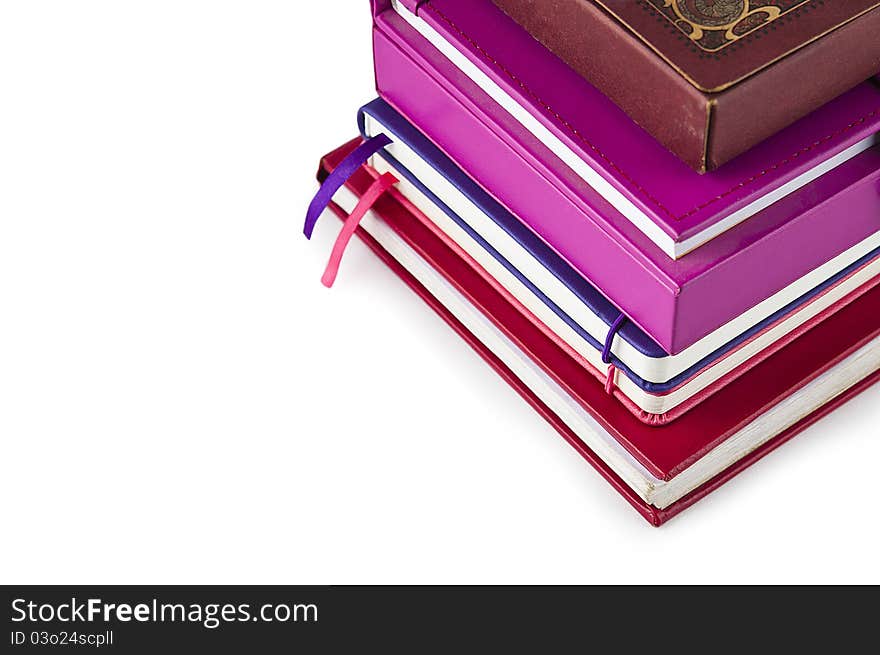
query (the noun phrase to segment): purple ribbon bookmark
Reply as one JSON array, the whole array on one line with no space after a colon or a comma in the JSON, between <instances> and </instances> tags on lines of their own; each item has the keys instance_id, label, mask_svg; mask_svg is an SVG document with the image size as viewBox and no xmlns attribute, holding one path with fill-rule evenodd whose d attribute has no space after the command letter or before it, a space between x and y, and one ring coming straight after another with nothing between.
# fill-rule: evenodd
<instances>
[{"instance_id":1,"label":"purple ribbon bookmark","mask_svg":"<svg viewBox=\"0 0 880 655\"><path fill-rule=\"evenodd\" d=\"M310 204L305 220L304 233L307 239L311 239L317 221L336 193L355 172L374 154L393 142L386 134L380 134L364 142L349 154L330 174L320 188Z\"/></svg>"}]
</instances>

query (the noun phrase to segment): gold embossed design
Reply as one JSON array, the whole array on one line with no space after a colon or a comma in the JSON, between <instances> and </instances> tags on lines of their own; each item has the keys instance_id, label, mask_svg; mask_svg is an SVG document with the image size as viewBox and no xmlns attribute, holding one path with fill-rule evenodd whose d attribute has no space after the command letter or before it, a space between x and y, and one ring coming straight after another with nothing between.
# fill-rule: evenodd
<instances>
[{"instance_id":1,"label":"gold embossed design","mask_svg":"<svg viewBox=\"0 0 880 655\"><path fill-rule=\"evenodd\" d=\"M645 0L703 51L712 53L720 51L756 30L776 20L790 12L812 1L810 0Z\"/></svg>"}]
</instances>

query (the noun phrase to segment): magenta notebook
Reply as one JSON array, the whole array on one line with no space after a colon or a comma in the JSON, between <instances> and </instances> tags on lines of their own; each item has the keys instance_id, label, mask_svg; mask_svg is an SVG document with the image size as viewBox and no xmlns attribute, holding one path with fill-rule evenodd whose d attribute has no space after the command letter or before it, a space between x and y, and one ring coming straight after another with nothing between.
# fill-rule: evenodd
<instances>
[{"instance_id":1,"label":"magenta notebook","mask_svg":"<svg viewBox=\"0 0 880 655\"><path fill-rule=\"evenodd\" d=\"M362 136L375 131L378 123L385 127L376 138L384 145L372 160L377 169L388 170L402 181L400 193L414 203L412 211L430 225L432 220L419 206L429 210L433 207L466 234L468 239L500 265L496 272L486 268L489 278L504 270L528 290L524 295L511 294L511 302L544 326L550 336L582 363L587 371L602 381L614 380L621 401L643 420L653 425L667 423L694 406L704 394L694 395L684 390L698 385L707 377L717 381L702 389L716 391L740 374L757 360L769 356L793 337L794 333L778 332L778 341L766 343L747 360L743 360L722 377L717 379L718 365L724 368L755 341L810 308L815 301L818 307L833 296L845 300L843 288L853 290L852 279L857 278L870 287L879 282L880 247L763 321L748 327L689 368L661 376L655 367L678 365L638 327L627 322L620 323L620 312L565 264L519 221L491 198L398 113L380 98L360 108L358 123ZM591 333L535 284L524 271L535 273L524 259L519 268L432 191L432 185L439 193L443 187L453 187L463 194L459 200L449 199L467 213L469 202L491 220L496 229L506 234L556 279L566 285L582 312L588 312L601 322ZM395 153L405 157L407 152L415 153L411 164L423 173L435 172L438 176L420 179L394 157ZM548 326L547 317L558 319L582 341L567 340ZM531 296L551 311L542 318L520 302ZM465 253L468 247L440 227L435 228ZM816 324L825 318L819 313L805 327ZM609 331L617 334L617 346L608 340ZM481 268L471 253L461 255ZM642 361L636 353L648 356L648 362ZM688 400L670 400L687 394ZM837 310L831 305L827 305L829 313ZM574 344L587 345L586 351ZM497 282L510 292L510 286ZM483 226L482 233L491 233Z\"/></svg>"},{"instance_id":2,"label":"magenta notebook","mask_svg":"<svg viewBox=\"0 0 880 655\"><path fill-rule=\"evenodd\" d=\"M754 214L776 193L798 186L836 162L847 159L877 143L874 136L880 129L880 89L866 83L826 106L709 175L699 175L668 152L598 91L557 59L488 0L398 0L389 7L445 54L455 67L511 113L518 123L537 137L583 180L672 257L680 257Z\"/></svg>"},{"instance_id":3,"label":"magenta notebook","mask_svg":"<svg viewBox=\"0 0 880 655\"><path fill-rule=\"evenodd\" d=\"M672 355L682 350L838 256L851 257L868 247L880 228L880 149L870 145L880 122L880 88L868 82L716 172L700 177L662 148L608 100L562 64L486 0L430 0L413 13L413 3L375 2L374 43L379 94L435 142L440 148ZM597 170L602 180L648 218L649 228L625 215L525 126L523 115L537 121ZM676 260L658 242L657 230L677 244L710 235L738 212L781 192L819 166L831 168ZM486 90L494 84L517 102L506 107Z\"/></svg>"}]
</instances>

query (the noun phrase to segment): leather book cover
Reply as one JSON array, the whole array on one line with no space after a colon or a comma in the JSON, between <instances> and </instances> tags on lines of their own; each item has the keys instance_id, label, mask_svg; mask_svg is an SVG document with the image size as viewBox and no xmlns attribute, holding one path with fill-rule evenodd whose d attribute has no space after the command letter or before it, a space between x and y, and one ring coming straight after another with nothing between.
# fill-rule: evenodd
<instances>
[{"instance_id":1,"label":"leather book cover","mask_svg":"<svg viewBox=\"0 0 880 655\"><path fill-rule=\"evenodd\" d=\"M373 26L377 86L381 97L435 144L471 178L539 236L670 354L675 354L804 275L876 233L880 150L872 148L822 176L795 195L790 195L674 261L633 222L615 209L570 169L407 22L399 13L378 7ZM638 127L618 107L530 37L488 0L431 1L418 10L423 20L481 66L524 107L527 93L517 84L527 80L540 99L567 120L564 127L537 105L531 109L589 164L608 174L605 180L619 182L623 170L639 187L630 198L663 196L666 203L702 205L695 215L667 220L653 212L651 220L670 229L680 239L718 223L737 193L753 193L782 167L769 171L760 162L785 160L790 175L815 153L814 139L827 146L831 123L854 126L836 137L863 139L880 104L880 87L865 82L711 175L699 176ZM465 39L461 32L486 54L469 50ZM500 62L500 57L512 51L519 55ZM505 70L498 70L488 58L499 61ZM542 57L548 68L535 67Z\"/></svg>"},{"instance_id":2,"label":"leather book cover","mask_svg":"<svg viewBox=\"0 0 880 655\"><path fill-rule=\"evenodd\" d=\"M698 172L713 170L880 71L880 2L875 0L491 0L496 5L627 112L642 127Z\"/></svg>"},{"instance_id":3,"label":"leather book cover","mask_svg":"<svg viewBox=\"0 0 880 655\"><path fill-rule=\"evenodd\" d=\"M397 1L374 17L376 82L380 95L452 156L460 132L443 122L430 92L435 86L469 104L470 113L491 127L512 149L550 169L547 174L575 194L575 201L587 198L579 189L593 191L608 208L593 203L591 208L623 216L671 258L681 259L813 181L817 181L877 143L880 133L880 87L866 81L801 119L710 175L699 175L648 134L603 93L540 44L489 0L431 0L420 4L414 14ZM485 186L493 194L504 194L506 183ZM469 174L473 173L466 161L458 161ZM391 61L404 56L409 62Z\"/></svg>"},{"instance_id":4,"label":"leather book cover","mask_svg":"<svg viewBox=\"0 0 880 655\"><path fill-rule=\"evenodd\" d=\"M433 144L382 100L377 99L361 108L358 122L362 138L367 139L374 133L367 124L375 120L383 126L380 131L392 142L381 150L378 160L390 163L396 176L432 202L504 268L546 304L552 314L558 317L592 348L597 356L603 351L605 337L621 313L600 292L574 270L551 248L474 182ZM519 269L489 243L463 218L433 192L427 178L423 181L395 157L401 146L412 152L478 208L572 291L587 311L598 317L603 327L590 332L552 300ZM671 393L705 371L722 362L778 323L799 314L835 287L880 258L880 247L874 250L765 319L752 325L687 369L675 374L663 375L652 371L646 379L637 370L629 367L624 357L616 355L618 348L611 348L610 359L620 376L624 376L638 387L658 397ZM667 362L670 358L649 336L634 323L627 321L618 332L618 345L626 344L637 352L652 358L659 369L661 361ZM656 425L674 420L700 399L692 398L671 411L649 412L634 403L618 388L620 399L642 420ZM554 336L595 377L604 383L608 369L582 356L584 351L566 344L557 331ZM763 359L795 337L790 333L786 338L764 348L759 357ZM711 386L713 392L743 372L746 363ZM414 205L410 210L431 227L431 222ZM483 270L464 250L458 250L460 256ZM810 327L825 318L824 312L810 321ZM511 303L521 308L522 312L534 315L512 298ZM439 227L433 226L441 238L446 238Z\"/></svg>"},{"instance_id":5,"label":"leather book cover","mask_svg":"<svg viewBox=\"0 0 880 655\"><path fill-rule=\"evenodd\" d=\"M616 441L660 480L670 480L742 427L876 337L880 328L875 320L864 320L880 312L880 289L874 288L811 330L670 425L655 428L639 421L596 381L584 375L580 366L501 296L489 283L403 205L394 192L381 197L373 208L387 226L461 291L473 305L503 328L506 334L585 408ZM642 498L601 459L488 348L367 233L361 228L357 234L531 405L652 524L657 526L685 509L879 379L880 371L874 372L827 403L749 453L672 504L659 509ZM323 181L360 141L356 139L323 158L317 177ZM376 178L365 167L352 176L346 186L359 197ZM338 206L330 205L337 216L346 216Z\"/></svg>"}]
</instances>

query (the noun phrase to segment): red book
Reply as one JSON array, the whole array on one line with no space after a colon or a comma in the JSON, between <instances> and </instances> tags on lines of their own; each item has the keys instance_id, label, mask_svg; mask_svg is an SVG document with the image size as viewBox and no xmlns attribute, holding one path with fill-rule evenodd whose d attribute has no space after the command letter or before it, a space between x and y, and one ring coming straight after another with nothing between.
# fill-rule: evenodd
<instances>
[{"instance_id":1,"label":"red book","mask_svg":"<svg viewBox=\"0 0 880 655\"><path fill-rule=\"evenodd\" d=\"M580 364L516 307L481 270L463 257L394 189L381 197L357 230L362 239L584 457L651 523L659 526L880 378L880 286L853 296L847 305L671 424L657 428L640 422L602 385L584 372ZM366 166L357 171L335 197L331 208L343 218L379 176ZM352 142L323 158L318 179L324 179L357 144Z\"/></svg>"}]
</instances>

